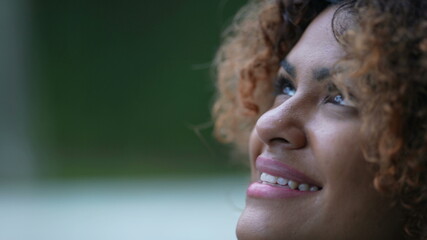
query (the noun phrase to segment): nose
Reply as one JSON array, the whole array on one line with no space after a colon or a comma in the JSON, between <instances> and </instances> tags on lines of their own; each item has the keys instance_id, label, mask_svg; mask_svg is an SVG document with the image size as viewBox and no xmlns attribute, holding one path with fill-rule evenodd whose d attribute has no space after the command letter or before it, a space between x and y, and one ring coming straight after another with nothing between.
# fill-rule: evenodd
<instances>
[{"instance_id":1,"label":"nose","mask_svg":"<svg viewBox=\"0 0 427 240\"><path fill-rule=\"evenodd\" d=\"M288 100L264 113L258 120L255 126L255 129L261 141L272 148L273 145L288 149L297 149L304 148L307 143L307 137L304 128L304 119L306 118L306 114L303 108L297 104L293 99L288 99Z\"/></svg>"}]
</instances>

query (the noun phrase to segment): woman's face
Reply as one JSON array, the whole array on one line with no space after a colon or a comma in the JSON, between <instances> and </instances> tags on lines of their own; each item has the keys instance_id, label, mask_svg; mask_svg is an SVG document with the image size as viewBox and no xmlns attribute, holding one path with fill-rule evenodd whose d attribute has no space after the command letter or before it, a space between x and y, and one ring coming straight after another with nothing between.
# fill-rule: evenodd
<instances>
[{"instance_id":1,"label":"woman's face","mask_svg":"<svg viewBox=\"0 0 427 240\"><path fill-rule=\"evenodd\" d=\"M401 227L397 210L391 208L388 200L375 191L372 184L373 174L368 163L364 159L359 146L361 141L359 130L360 121L357 109L338 92L332 83L330 73L335 63L344 53L342 48L333 36L331 23L335 8L329 8L315 19L281 65L277 86L277 94L274 105L259 118L250 138L250 151L253 183L248 187L246 207L239 220L237 234L239 239L305 239L391 239L400 237Z\"/></svg>"}]
</instances>

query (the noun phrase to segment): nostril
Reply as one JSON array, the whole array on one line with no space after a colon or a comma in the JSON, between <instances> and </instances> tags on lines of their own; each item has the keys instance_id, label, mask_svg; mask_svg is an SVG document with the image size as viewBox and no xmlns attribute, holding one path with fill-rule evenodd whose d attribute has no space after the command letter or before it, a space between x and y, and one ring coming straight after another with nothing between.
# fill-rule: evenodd
<instances>
[{"instance_id":1,"label":"nostril","mask_svg":"<svg viewBox=\"0 0 427 240\"><path fill-rule=\"evenodd\" d=\"M287 143L288 145L289 141L283 138L274 138L269 141L273 142L286 143Z\"/></svg>"}]
</instances>

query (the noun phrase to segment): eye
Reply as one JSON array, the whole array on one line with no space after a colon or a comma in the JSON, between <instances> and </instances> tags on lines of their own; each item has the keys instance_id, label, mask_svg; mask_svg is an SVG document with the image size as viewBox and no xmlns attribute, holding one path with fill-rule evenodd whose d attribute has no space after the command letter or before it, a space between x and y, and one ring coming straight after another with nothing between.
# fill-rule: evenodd
<instances>
[{"instance_id":1,"label":"eye","mask_svg":"<svg viewBox=\"0 0 427 240\"><path fill-rule=\"evenodd\" d=\"M350 106L349 102L348 104L347 102L342 94L338 93L340 94L331 95L326 98L326 102L329 103L335 104L338 105Z\"/></svg>"},{"instance_id":2,"label":"eye","mask_svg":"<svg viewBox=\"0 0 427 240\"><path fill-rule=\"evenodd\" d=\"M283 76L279 76L276 82L275 91L276 95L285 95L290 97L296 94L296 89L291 81Z\"/></svg>"},{"instance_id":3,"label":"eye","mask_svg":"<svg viewBox=\"0 0 427 240\"><path fill-rule=\"evenodd\" d=\"M334 84L329 84L328 87L328 96L326 96L325 101L325 103L329 103L337 105L352 107L354 106L351 100L350 102L338 89Z\"/></svg>"}]
</instances>

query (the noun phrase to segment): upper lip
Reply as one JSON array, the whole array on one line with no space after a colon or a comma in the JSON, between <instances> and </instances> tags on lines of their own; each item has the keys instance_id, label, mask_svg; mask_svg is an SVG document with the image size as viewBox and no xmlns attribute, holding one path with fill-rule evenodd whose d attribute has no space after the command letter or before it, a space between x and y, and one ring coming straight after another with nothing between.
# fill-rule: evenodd
<instances>
[{"instance_id":1,"label":"upper lip","mask_svg":"<svg viewBox=\"0 0 427 240\"><path fill-rule=\"evenodd\" d=\"M256 160L256 169L261 172L264 172L271 175L284 178L288 180L295 181L299 183L304 183L315 186L322 187L319 183L297 170L286 164L276 160L259 156Z\"/></svg>"}]
</instances>

